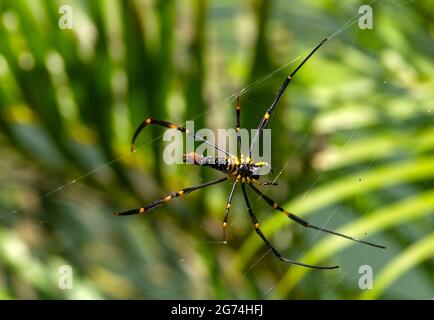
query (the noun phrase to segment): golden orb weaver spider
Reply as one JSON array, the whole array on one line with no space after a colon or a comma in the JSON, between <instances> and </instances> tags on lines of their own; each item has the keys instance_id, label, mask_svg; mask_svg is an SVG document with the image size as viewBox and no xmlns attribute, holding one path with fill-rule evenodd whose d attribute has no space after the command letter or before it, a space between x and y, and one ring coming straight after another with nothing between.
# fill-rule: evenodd
<instances>
[{"instance_id":1,"label":"golden orb weaver spider","mask_svg":"<svg viewBox=\"0 0 434 320\"><path fill-rule=\"evenodd\" d=\"M114 214L124 216L129 215L142 214L158 207L163 204L168 202L175 198L184 196L194 191L234 179L233 185L227 201L226 209L223 223L224 243L227 243L227 223L232 202L236 187L240 184L247 209L254 229L259 236L276 257L285 262L304 267L316 269L335 269L340 266L318 266L306 264L285 258L269 241L264 235L261 230L257 219L253 211L246 189L246 185L248 186L265 201L268 205L284 214L290 219L304 227L320 231L374 247L385 249L384 246L351 237L328 229L311 224L307 221L286 210L272 199L260 191L256 186L273 185L277 184L273 182L259 182L258 169L267 165L265 162L254 162L252 158L252 150L256 143L260 134L266 126L275 109L278 102L296 73L329 38L325 38L314 48L284 81L272 103L264 115L259 124L257 132L250 145L247 158L241 155L240 118L241 109L239 96L237 97L236 112L236 126L238 150L238 156L233 156L229 152L210 142L196 135L185 128L166 121L149 118L142 122L134 133L130 150L134 151L134 143L137 137L142 130L149 125L156 125L177 130L205 143L226 154L225 158L204 157L196 153L185 154L183 159L185 163L191 163L196 165L210 167L218 171L225 173L226 177L199 185L183 189L153 202L146 206L129 210Z\"/></svg>"}]
</instances>

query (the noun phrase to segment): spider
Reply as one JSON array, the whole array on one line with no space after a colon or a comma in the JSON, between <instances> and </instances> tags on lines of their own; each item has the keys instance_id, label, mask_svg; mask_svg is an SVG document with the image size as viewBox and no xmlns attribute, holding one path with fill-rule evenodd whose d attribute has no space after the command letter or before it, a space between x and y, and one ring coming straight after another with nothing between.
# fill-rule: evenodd
<instances>
[{"instance_id":1,"label":"spider","mask_svg":"<svg viewBox=\"0 0 434 320\"><path fill-rule=\"evenodd\" d=\"M215 185L229 180L233 180L232 188L227 201L225 215L222 223L224 243L227 244L227 229L229 213L236 188L240 184L244 199L254 230L277 258L287 263L304 267L316 269L336 269L340 266L321 266L311 265L291 260L283 256L270 242L261 231L258 221L254 213L246 190L248 186L272 208L279 211L295 222L306 228L313 229L374 247L385 249L382 245L357 239L322 227L316 226L288 211L261 191L258 187L268 185L278 185L274 182L259 182L259 169L269 164L265 162L254 162L252 158L252 150L259 136L268 123L276 107L279 100L295 75L310 58L329 38L325 38L319 43L314 48L284 81L276 96L259 123L258 129L249 147L248 156L241 155L240 116L241 111L240 96L237 97L236 110L236 127L238 151L236 156L205 139L197 136L185 128L166 121L148 118L139 125L132 138L131 151L135 149L134 142L142 130L149 125L155 125L177 130L209 145L225 154L225 158L202 156L196 153L184 154L183 162L200 166L209 167L225 174L223 178L199 185L186 188L155 201L143 207L133 209L115 214L122 216L143 214L162 205L176 198L184 196L194 191Z\"/></svg>"}]
</instances>

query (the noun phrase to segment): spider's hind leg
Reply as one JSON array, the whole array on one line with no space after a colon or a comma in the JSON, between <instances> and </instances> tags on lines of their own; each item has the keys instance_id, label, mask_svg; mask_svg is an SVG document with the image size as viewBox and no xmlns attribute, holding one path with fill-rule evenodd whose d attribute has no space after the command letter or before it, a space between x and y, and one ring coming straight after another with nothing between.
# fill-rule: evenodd
<instances>
[{"instance_id":1,"label":"spider's hind leg","mask_svg":"<svg viewBox=\"0 0 434 320\"><path fill-rule=\"evenodd\" d=\"M140 214L142 214L158 207L163 204L168 202L176 198L190 193L197 190L210 186L220 183L229 179L226 177L224 178L205 183L197 186L185 188L177 192L171 194L165 197L155 201L148 205L147 206L129 210L117 213L114 213L115 215L122 216Z\"/></svg>"},{"instance_id":2,"label":"spider's hind leg","mask_svg":"<svg viewBox=\"0 0 434 320\"><path fill-rule=\"evenodd\" d=\"M294 261L286 258L278 251L272 245L264 235L261 230L257 219L254 214L247 195L246 189L244 184L242 184L242 190L243 194L249 213L253 226L256 232L261 238L264 242L277 258L278 258L282 261L292 264L309 268L316 269L335 269L340 267L338 266L318 266L310 265Z\"/></svg>"},{"instance_id":3,"label":"spider's hind leg","mask_svg":"<svg viewBox=\"0 0 434 320\"><path fill-rule=\"evenodd\" d=\"M307 221L301 218L294 214L289 212L283 208L276 202L267 196L254 186L250 185L251 188L269 205L274 209L279 211L286 215L289 218L304 227L317 230L323 232L327 233L344 238L349 240L367 245L378 248L385 249L385 246L366 241L362 240L331 230L311 224Z\"/></svg>"}]
</instances>

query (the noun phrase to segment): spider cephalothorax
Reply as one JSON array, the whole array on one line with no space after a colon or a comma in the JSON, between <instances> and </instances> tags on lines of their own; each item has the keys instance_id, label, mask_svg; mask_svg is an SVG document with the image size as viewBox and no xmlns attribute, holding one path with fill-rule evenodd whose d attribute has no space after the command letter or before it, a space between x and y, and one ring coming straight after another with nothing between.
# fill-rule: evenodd
<instances>
[{"instance_id":1,"label":"spider cephalothorax","mask_svg":"<svg viewBox=\"0 0 434 320\"><path fill-rule=\"evenodd\" d=\"M254 192L270 206L274 209L279 211L290 219L304 227L324 232L338 236L357 242L379 248L385 248L384 246L361 240L321 227L312 224L285 209L261 191L257 186L272 185L278 185L274 182L259 182L260 174L262 168L269 165L265 162L254 162L252 158L252 151L259 136L268 123L275 109L280 98L296 73L304 64L323 44L329 38L326 38L317 45L311 52L295 69L284 81L274 100L260 121L257 132L250 145L248 155L245 157L241 155L235 156L218 146L196 135L185 128L181 127L169 122L149 118L142 122L136 130L133 136L132 145L132 150L134 150L134 142L140 132L148 125L156 125L165 127L171 129L175 129L209 145L218 150L226 155L225 157L213 157L205 156L195 153L184 154L183 161L194 165L209 167L225 174L225 177L193 187L186 188L155 201L146 206L118 213L116 215L125 215L142 214L174 199L183 196L196 190L211 186L226 181L232 181L232 187L227 201L225 214L223 222L224 243L227 243L227 224L230 210L235 190L239 184L242 190L243 195L254 230L261 238L271 251L282 261L300 266L318 269L335 269L339 266L314 266L298 262L285 258L268 240L261 231L260 226L251 206L247 192L246 186L250 187ZM240 131L240 98L238 95L236 107L236 127L238 152L242 151Z\"/></svg>"},{"instance_id":2,"label":"spider cephalothorax","mask_svg":"<svg viewBox=\"0 0 434 320\"><path fill-rule=\"evenodd\" d=\"M237 177L237 180L243 182L250 183L259 179L260 175L259 176L259 171L260 169L268 164L264 162L253 162L253 160L249 157L243 158L245 157L241 156L239 161L237 158L237 170L234 172Z\"/></svg>"}]
</instances>

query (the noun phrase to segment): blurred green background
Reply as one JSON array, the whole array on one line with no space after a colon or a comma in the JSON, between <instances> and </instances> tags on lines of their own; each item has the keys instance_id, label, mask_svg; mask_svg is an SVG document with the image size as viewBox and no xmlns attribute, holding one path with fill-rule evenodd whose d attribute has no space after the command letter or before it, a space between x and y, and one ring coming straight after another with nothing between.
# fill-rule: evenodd
<instances>
[{"instance_id":1,"label":"blurred green background","mask_svg":"<svg viewBox=\"0 0 434 320\"><path fill-rule=\"evenodd\" d=\"M358 10L363 1L314 0L274 1L260 0L238 1L104 0L97 1L1 0L0 9L0 299L28 298L95 299L103 298L164 299L361 299L432 299L434 295L434 86L433 1L373 0L374 29L362 31L358 26ZM273 169L280 187L265 188L267 194L284 204L286 208L314 223L386 245L388 250L379 250L301 228L250 195L265 234L289 258L312 264L340 264L341 269L330 271L311 270L284 264L270 253L252 229L240 192L236 195L229 223L229 244L223 245L221 225L230 184L224 184L196 192L144 216L114 217L112 212L141 206L178 189L220 177L218 173L191 166L165 165L162 159L164 129L148 128L138 140L138 152L130 155L129 144L134 128L148 116L180 123L194 119L196 128L231 128L235 126L234 94L247 87L242 97L242 127L254 128L286 76L322 38L333 35L291 83L270 123L273 130ZM375 281L372 291L359 289L359 267L371 265ZM61 290L58 285L61 265L71 265L73 272L73 290ZM73 9L73 29L59 29L59 7L65 3Z\"/></svg>"}]
</instances>

